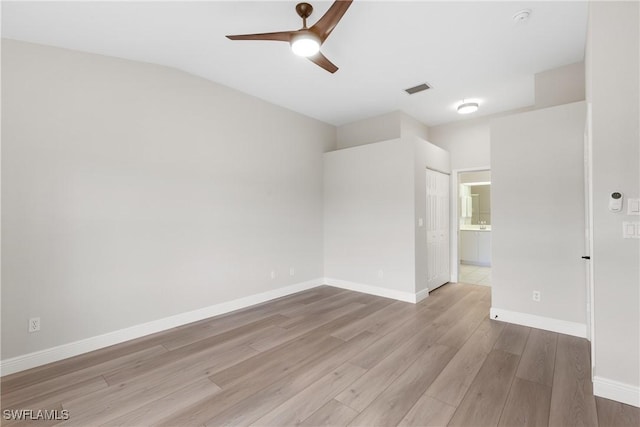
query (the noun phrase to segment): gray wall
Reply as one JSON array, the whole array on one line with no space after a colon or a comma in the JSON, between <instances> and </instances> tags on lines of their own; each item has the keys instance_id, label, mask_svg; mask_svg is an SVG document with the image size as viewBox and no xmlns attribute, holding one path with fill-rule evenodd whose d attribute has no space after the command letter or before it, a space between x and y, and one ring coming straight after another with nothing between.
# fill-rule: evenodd
<instances>
[{"instance_id":1,"label":"gray wall","mask_svg":"<svg viewBox=\"0 0 640 427\"><path fill-rule=\"evenodd\" d=\"M581 258L585 245L583 152L586 111L584 101L514 115L493 120L491 127L492 202L492 308L528 314L586 325L586 283L584 262ZM531 301L534 289L540 291L542 297L540 302Z\"/></svg>"},{"instance_id":2,"label":"gray wall","mask_svg":"<svg viewBox=\"0 0 640 427\"><path fill-rule=\"evenodd\" d=\"M448 173L450 161L449 154L440 148L414 136L358 146L326 153L324 173L325 194L325 273L328 278L341 280L413 294L426 288L427 270L426 228L418 226L418 218L426 219L426 184L425 169L429 168ZM383 270L383 278L378 274Z\"/></svg>"},{"instance_id":3,"label":"gray wall","mask_svg":"<svg viewBox=\"0 0 640 427\"><path fill-rule=\"evenodd\" d=\"M627 198L640 198L640 123L639 67L640 37L639 31L640 13L638 2L591 2L587 48L587 98L592 107L591 132L592 139L593 221L594 232L593 239L594 252L592 258L594 275L595 353L595 376L635 387L635 404L640 406L640 309L640 239L622 239L622 221L640 221L640 217L626 215L626 203L623 213L613 214L607 208L609 193L620 190ZM601 391L597 380L594 390Z\"/></svg>"},{"instance_id":4,"label":"gray wall","mask_svg":"<svg viewBox=\"0 0 640 427\"><path fill-rule=\"evenodd\" d=\"M585 66L584 62L579 62L539 73L535 75L535 108L544 108L584 100L585 98Z\"/></svg>"},{"instance_id":5,"label":"gray wall","mask_svg":"<svg viewBox=\"0 0 640 427\"><path fill-rule=\"evenodd\" d=\"M451 154L451 167L453 170L470 168L487 167L490 165L490 123L489 118L483 117L431 127L429 129L430 141L444 149Z\"/></svg>"},{"instance_id":6,"label":"gray wall","mask_svg":"<svg viewBox=\"0 0 640 427\"><path fill-rule=\"evenodd\" d=\"M49 47L2 40L2 359L12 357L323 276L322 223L322 152L335 147L335 128L222 86L173 69ZM27 334L27 318L41 316L42 328L39 333ZM295 276L289 276L289 267L295 267ZM270 270L276 270L276 279L270 279Z\"/></svg>"},{"instance_id":7,"label":"gray wall","mask_svg":"<svg viewBox=\"0 0 640 427\"><path fill-rule=\"evenodd\" d=\"M418 120L400 111L393 112L343 125L337 128L337 148L342 149L372 143L413 136L418 137L424 140L428 140L429 134L429 128Z\"/></svg>"},{"instance_id":8,"label":"gray wall","mask_svg":"<svg viewBox=\"0 0 640 427\"><path fill-rule=\"evenodd\" d=\"M331 152L324 154L325 218L324 233L325 243L324 247L325 273L326 277L414 294L415 286L414 205L414 145L406 140L396 139ZM381 269L384 277L378 276Z\"/></svg>"}]
</instances>

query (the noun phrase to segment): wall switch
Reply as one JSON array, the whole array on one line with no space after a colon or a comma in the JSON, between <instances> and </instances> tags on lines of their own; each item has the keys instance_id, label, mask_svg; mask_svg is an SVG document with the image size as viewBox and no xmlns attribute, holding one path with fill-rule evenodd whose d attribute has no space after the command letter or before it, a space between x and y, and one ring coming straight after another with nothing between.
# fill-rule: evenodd
<instances>
[{"instance_id":1,"label":"wall switch","mask_svg":"<svg viewBox=\"0 0 640 427\"><path fill-rule=\"evenodd\" d=\"M379 270L378 272L378 276L381 280L384 276L384 274L383 270Z\"/></svg>"},{"instance_id":2,"label":"wall switch","mask_svg":"<svg viewBox=\"0 0 640 427\"><path fill-rule=\"evenodd\" d=\"M275 279L276 274L275 271L272 270L270 274L270 278L273 279Z\"/></svg>"},{"instance_id":3,"label":"wall switch","mask_svg":"<svg viewBox=\"0 0 640 427\"><path fill-rule=\"evenodd\" d=\"M420 218L418 220L418 226L421 227L423 226L423 220L424 219Z\"/></svg>"},{"instance_id":4,"label":"wall switch","mask_svg":"<svg viewBox=\"0 0 640 427\"><path fill-rule=\"evenodd\" d=\"M289 271L290 275L290 276L294 276L295 274L295 270L292 266Z\"/></svg>"},{"instance_id":5,"label":"wall switch","mask_svg":"<svg viewBox=\"0 0 640 427\"><path fill-rule=\"evenodd\" d=\"M623 238L640 238L640 222L623 222Z\"/></svg>"},{"instance_id":6,"label":"wall switch","mask_svg":"<svg viewBox=\"0 0 640 427\"><path fill-rule=\"evenodd\" d=\"M30 318L29 321L28 328L28 332L33 333L31 332L36 332L40 330L40 318L38 317L34 318Z\"/></svg>"},{"instance_id":7,"label":"wall switch","mask_svg":"<svg viewBox=\"0 0 640 427\"><path fill-rule=\"evenodd\" d=\"M541 294L540 291L533 291L532 299L536 302L540 302L541 298Z\"/></svg>"},{"instance_id":8,"label":"wall switch","mask_svg":"<svg viewBox=\"0 0 640 427\"><path fill-rule=\"evenodd\" d=\"M628 199L627 202L627 214L630 215L640 215L640 199L636 198L634 199Z\"/></svg>"}]
</instances>

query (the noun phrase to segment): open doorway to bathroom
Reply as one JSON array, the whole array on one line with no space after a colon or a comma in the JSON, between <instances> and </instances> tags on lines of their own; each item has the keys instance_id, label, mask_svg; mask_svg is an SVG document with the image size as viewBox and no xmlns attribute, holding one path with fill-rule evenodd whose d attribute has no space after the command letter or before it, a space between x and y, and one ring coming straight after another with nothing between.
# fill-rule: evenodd
<instances>
[{"instance_id":1,"label":"open doorway to bathroom","mask_svg":"<svg viewBox=\"0 0 640 427\"><path fill-rule=\"evenodd\" d=\"M484 171L460 172L458 178L458 186L459 205L458 214L458 254L459 282L482 285L491 286L491 173L488 169Z\"/></svg>"}]
</instances>

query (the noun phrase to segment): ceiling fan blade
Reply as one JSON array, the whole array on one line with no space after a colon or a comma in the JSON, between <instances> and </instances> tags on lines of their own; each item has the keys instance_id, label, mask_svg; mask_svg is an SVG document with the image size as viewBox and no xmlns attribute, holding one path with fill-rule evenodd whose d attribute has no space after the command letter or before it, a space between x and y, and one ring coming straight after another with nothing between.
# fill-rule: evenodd
<instances>
[{"instance_id":1,"label":"ceiling fan blade","mask_svg":"<svg viewBox=\"0 0 640 427\"><path fill-rule=\"evenodd\" d=\"M330 34L341 19L351 4L353 0L336 0L327 11L310 29L320 37L323 42Z\"/></svg>"},{"instance_id":2,"label":"ceiling fan blade","mask_svg":"<svg viewBox=\"0 0 640 427\"><path fill-rule=\"evenodd\" d=\"M320 52L307 58L327 71L331 73L335 73L338 69L338 67L330 61Z\"/></svg>"},{"instance_id":3,"label":"ceiling fan blade","mask_svg":"<svg viewBox=\"0 0 640 427\"><path fill-rule=\"evenodd\" d=\"M293 33L296 31L287 31L285 32L281 32L263 33L255 34L233 35L227 35L226 37L231 40L261 40L278 41L282 41L289 42Z\"/></svg>"}]
</instances>

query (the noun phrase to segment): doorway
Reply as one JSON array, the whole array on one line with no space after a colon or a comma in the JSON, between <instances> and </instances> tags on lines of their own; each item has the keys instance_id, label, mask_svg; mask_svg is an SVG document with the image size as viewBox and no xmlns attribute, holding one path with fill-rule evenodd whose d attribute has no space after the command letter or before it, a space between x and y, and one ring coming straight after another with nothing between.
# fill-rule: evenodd
<instances>
[{"instance_id":1,"label":"doorway","mask_svg":"<svg viewBox=\"0 0 640 427\"><path fill-rule=\"evenodd\" d=\"M458 271L458 281L465 283L491 286L491 174L490 170L458 172L458 211L457 215L458 241L457 265Z\"/></svg>"}]
</instances>

